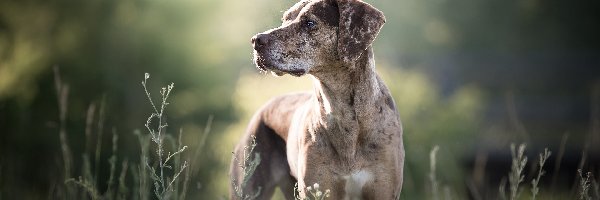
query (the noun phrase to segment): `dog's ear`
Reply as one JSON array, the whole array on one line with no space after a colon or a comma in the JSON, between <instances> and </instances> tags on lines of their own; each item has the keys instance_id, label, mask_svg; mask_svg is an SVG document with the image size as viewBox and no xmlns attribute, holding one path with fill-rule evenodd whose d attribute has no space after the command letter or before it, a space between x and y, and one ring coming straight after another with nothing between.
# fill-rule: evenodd
<instances>
[{"instance_id":1,"label":"dog's ear","mask_svg":"<svg viewBox=\"0 0 600 200\"><path fill-rule=\"evenodd\" d=\"M358 0L336 0L339 10L340 15L339 24L338 43L337 49L340 60L346 63L350 63L356 61L375 39L384 23L385 23L385 18L382 12L362 1Z\"/></svg>"}]
</instances>

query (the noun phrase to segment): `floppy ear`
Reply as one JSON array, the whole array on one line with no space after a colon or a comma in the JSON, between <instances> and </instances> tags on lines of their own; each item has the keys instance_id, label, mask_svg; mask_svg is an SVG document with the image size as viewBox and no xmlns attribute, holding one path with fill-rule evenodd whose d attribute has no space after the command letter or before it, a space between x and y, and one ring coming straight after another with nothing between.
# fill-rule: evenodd
<instances>
[{"instance_id":1,"label":"floppy ear","mask_svg":"<svg viewBox=\"0 0 600 200\"><path fill-rule=\"evenodd\" d=\"M343 62L348 63L356 61L375 39L384 23L385 23L385 18L382 12L362 1L358 0L337 0L340 15L339 24L338 43L337 45L338 55Z\"/></svg>"}]
</instances>

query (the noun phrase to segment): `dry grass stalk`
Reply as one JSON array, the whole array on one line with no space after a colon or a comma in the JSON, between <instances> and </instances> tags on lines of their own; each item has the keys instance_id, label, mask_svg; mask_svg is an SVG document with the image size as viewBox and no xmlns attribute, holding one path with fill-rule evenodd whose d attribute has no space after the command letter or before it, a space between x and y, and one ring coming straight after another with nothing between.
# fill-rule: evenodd
<instances>
[{"instance_id":1,"label":"dry grass stalk","mask_svg":"<svg viewBox=\"0 0 600 200\"><path fill-rule=\"evenodd\" d=\"M531 183L532 185L531 191L532 193L532 200L535 200L539 192L539 187L538 187L541 177L546 173L543 169L543 167L548 158L550 157L551 153L546 147L543 154L542 152L539 156L539 166L538 170L537 177L533 179Z\"/></svg>"},{"instance_id":2,"label":"dry grass stalk","mask_svg":"<svg viewBox=\"0 0 600 200\"><path fill-rule=\"evenodd\" d=\"M166 137L166 129L168 125L166 121L165 113L164 113L166 106L169 104L167 100L174 86L173 82L166 87L163 87L160 92L162 98L161 99L160 107L157 107L147 89L147 80L151 77L147 72L142 83L142 84L147 97L154 111L148 118L145 125L150 135L151 139L156 145L156 154L158 158L158 170L153 167L146 160L146 166L150 171L150 175L154 182L154 194L159 199L169 199L175 190L173 186L177 186L176 182L181 174L188 166L187 160L180 165L176 161L177 167L175 168L168 162L177 155L182 154L188 146L178 147L175 152L169 152L165 155L164 141ZM172 177L165 176L165 169L175 170ZM155 120L157 124L153 127L152 123Z\"/></svg>"},{"instance_id":3,"label":"dry grass stalk","mask_svg":"<svg viewBox=\"0 0 600 200\"><path fill-rule=\"evenodd\" d=\"M523 182L524 176L522 173L524 168L527 162L527 158L524 154L525 149L526 145L524 144L519 145L518 150L515 149L515 145L511 143L511 152L512 158L511 172L509 173L510 195L510 200L517 200L520 195L521 189L520 191L519 184Z\"/></svg>"}]
</instances>

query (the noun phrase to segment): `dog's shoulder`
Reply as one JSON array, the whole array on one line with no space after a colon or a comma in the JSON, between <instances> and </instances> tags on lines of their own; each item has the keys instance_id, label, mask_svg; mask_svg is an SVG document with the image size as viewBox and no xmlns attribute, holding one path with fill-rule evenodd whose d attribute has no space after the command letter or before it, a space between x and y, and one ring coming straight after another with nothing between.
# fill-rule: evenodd
<instances>
[{"instance_id":1,"label":"dog's shoulder","mask_svg":"<svg viewBox=\"0 0 600 200\"><path fill-rule=\"evenodd\" d=\"M295 112L309 101L314 94L307 92L298 92L296 93L291 93L278 96L274 97L269 101L256 113L254 118L273 130L283 138L286 138L290 123Z\"/></svg>"}]
</instances>

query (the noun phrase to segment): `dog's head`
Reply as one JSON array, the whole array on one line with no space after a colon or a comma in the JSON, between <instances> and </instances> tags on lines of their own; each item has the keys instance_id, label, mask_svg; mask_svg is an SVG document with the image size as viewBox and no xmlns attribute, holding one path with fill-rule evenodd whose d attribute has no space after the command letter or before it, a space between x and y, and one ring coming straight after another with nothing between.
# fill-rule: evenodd
<instances>
[{"instance_id":1,"label":"dog's head","mask_svg":"<svg viewBox=\"0 0 600 200\"><path fill-rule=\"evenodd\" d=\"M284 13L281 26L256 35L251 39L254 50L254 62L261 71L271 71L275 74L282 75L286 73L297 76L326 69L330 67L352 66L347 64L355 62L372 43L385 22L384 14L363 1L357 0L303 0L297 3Z\"/></svg>"}]
</instances>

